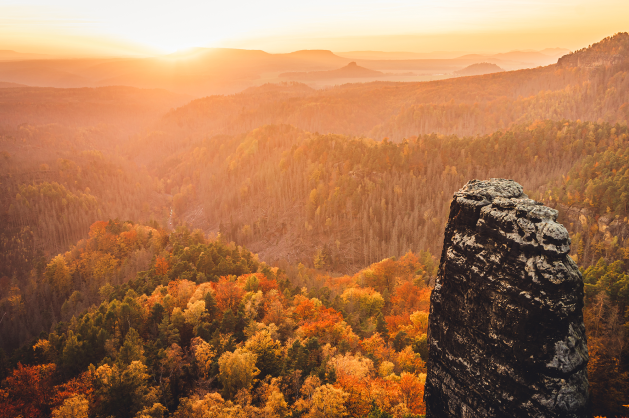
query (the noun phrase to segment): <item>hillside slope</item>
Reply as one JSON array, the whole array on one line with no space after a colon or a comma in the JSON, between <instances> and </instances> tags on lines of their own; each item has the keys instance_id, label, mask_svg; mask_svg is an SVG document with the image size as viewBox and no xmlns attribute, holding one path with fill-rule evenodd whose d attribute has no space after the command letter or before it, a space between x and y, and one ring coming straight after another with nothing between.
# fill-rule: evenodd
<instances>
[{"instance_id":1,"label":"hillside slope","mask_svg":"<svg viewBox=\"0 0 629 418\"><path fill-rule=\"evenodd\" d=\"M85 235L89 225L102 217L148 221L152 219L166 219L168 215L168 196L164 195L158 180L115 151L133 135L158 120L169 109L188 101L188 97L162 90L146 90L124 87L65 89L22 87L0 89L0 277L14 278L19 282L26 281L31 266L43 256L57 253Z\"/></svg>"},{"instance_id":2,"label":"hillside slope","mask_svg":"<svg viewBox=\"0 0 629 418\"><path fill-rule=\"evenodd\" d=\"M585 157L592 158L608 150L623 152L627 149L628 127L618 125L545 121L479 137L460 137L437 135L424 135L406 140L400 144L346 136L313 134L286 125L261 127L245 135L214 137L191 144L187 151L173 155L162 164L149 168L154 175L164 179L165 192L172 193L174 214L179 220L211 232L220 232L226 238L248 246L268 261L284 259L295 262L311 263L316 255L335 270L351 271L388 256L401 256L407 251L428 250L434 254L439 253L442 233L447 215L450 196L469 178L513 178L522 183L527 191L542 199L564 199L558 190L548 195ZM623 205L627 198L619 191L613 204L596 203L597 207L610 205L610 212L622 217L629 215ZM608 186L601 186L601 193L609 193ZM587 263L595 263L598 258L588 258Z\"/></svg>"},{"instance_id":3,"label":"hillside slope","mask_svg":"<svg viewBox=\"0 0 629 418\"><path fill-rule=\"evenodd\" d=\"M290 95L283 86L279 97L272 94L272 86L266 86L269 96L262 100L258 94L253 98L246 92L230 96L212 96L194 101L168 114L156 128L172 137L244 133L264 124L289 124L312 132L367 136L377 139L388 138L397 142L408 136L434 133L464 135L484 134L508 128L516 123L529 123L542 119L620 122L629 120L629 59L615 59L607 65L604 61L594 68L554 65L526 70L503 72L479 76L418 83L377 82L362 84L348 84L305 94L302 90ZM622 46L629 35L619 33L605 42L615 46L608 48L611 53Z\"/></svg>"},{"instance_id":4,"label":"hillside slope","mask_svg":"<svg viewBox=\"0 0 629 418\"><path fill-rule=\"evenodd\" d=\"M90 229L90 238L80 242L67 253L55 257L33 281L27 299L15 302L21 290L11 288L11 297L0 299L1 306L12 313L0 327L5 337L13 338L59 317L70 322L52 322L52 331L43 333L8 359L0 349L0 376L3 414L14 417L27 411L32 418L79 409L97 416L135 417L139 416L211 416L250 417L308 413L328 416L331 403L339 415L361 416L401 409L414 417L424 412L422 395L425 371L427 313L430 290L425 284L434 273L434 259L421 260L411 253L398 260L387 259L351 276L335 277L294 265L287 272L267 266L245 249L207 238L182 228L171 234L148 226L111 221L95 223ZM95 263L86 265L85 260L106 260L109 268L104 271ZM136 277L121 285L109 284L128 275ZM60 308L49 301L69 296ZM3 346L11 345L9 339L2 339Z\"/></svg>"}]
</instances>

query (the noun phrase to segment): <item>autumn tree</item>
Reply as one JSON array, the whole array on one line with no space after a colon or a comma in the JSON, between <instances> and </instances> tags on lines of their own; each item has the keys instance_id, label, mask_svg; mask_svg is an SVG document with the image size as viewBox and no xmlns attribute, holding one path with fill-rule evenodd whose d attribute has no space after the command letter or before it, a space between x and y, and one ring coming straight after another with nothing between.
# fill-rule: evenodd
<instances>
[{"instance_id":1,"label":"autumn tree","mask_svg":"<svg viewBox=\"0 0 629 418\"><path fill-rule=\"evenodd\" d=\"M237 349L233 352L226 352L218 359L219 367L219 380L223 386L223 392L226 397L231 399L241 389L249 390L253 383L254 379L260 372L256 365L257 356L250 352L241 349Z\"/></svg>"}]
</instances>

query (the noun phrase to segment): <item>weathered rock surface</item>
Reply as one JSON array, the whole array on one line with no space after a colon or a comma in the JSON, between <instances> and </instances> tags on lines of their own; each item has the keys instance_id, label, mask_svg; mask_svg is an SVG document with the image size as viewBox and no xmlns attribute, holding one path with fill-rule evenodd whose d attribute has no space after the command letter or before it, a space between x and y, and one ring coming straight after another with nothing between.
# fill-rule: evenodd
<instances>
[{"instance_id":1,"label":"weathered rock surface","mask_svg":"<svg viewBox=\"0 0 629 418\"><path fill-rule=\"evenodd\" d=\"M557 65L560 67L570 68L570 67L593 68L611 65L621 64L625 60L624 56L619 54L609 55L601 53L599 54L586 54L573 53L564 56L558 59Z\"/></svg>"},{"instance_id":2,"label":"weathered rock surface","mask_svg":"<svg viewBox=\"0 0 629 418\"><path fill-rule=\"evenodd\" d=\"M582 314L583 302L583 280L578 268L569 256L570 240L566 228L555 222L558 212L528 198L519 184L511 180L493 179L489 181L472 180L454 195L447 226L439 273L431 299L428 370L425 392L427 417L586 417L588 393L587 369L588 355Z\"/></svg>"},{"instance_id":3,"label":"weathered rock surface","mask_svg":"<svg viewBox=\"0 0 629 418\"><path fill-rule=\"evenodd\" d=\"M594 69L602 67L624 64L624 68L629 62L629 33L618 33L610 37L605 38L599 42L592 45L587 48L572 52L560 58L557 63L557 67L563 68L578 67L586 69Z\"/></svg>"}]
</instances>

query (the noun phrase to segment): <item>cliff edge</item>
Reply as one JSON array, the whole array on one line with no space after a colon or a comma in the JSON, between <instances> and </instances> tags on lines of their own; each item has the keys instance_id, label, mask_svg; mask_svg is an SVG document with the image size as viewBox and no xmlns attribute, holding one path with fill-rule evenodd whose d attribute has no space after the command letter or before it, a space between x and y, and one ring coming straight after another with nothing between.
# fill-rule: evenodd
<instances>
[{"instance_id":1,"label":"cliff edge","mask_svg":"<svg viewBox=\"0 0 629 418\"><path fill-rule=\"evenodd\" d=\"M583 304L583 280L577 266L569 256L570 240L566 228L555 222L558 212L528 198L519 184L511 180L492 179L488 181L472 180L454 194L447 226L438 277L431 298L428 369L425 391L427 417L586 417L588 393L587 367L588 355L582 312Z\"/></svg>"}]
</instances>

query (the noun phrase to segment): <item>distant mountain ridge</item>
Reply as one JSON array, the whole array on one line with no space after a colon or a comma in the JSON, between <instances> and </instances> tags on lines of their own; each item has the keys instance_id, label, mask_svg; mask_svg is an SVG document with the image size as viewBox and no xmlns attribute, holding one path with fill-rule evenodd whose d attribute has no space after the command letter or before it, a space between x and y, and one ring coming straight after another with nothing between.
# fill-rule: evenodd
<instances>
[{"instance_id":1,"label":"distant mountain ridge","mask_svg":"<svg viewBox=\"0 0 629 418\"><path fill-rule=\"evenodd\" d=\"M455 74L462 76L471 76L488 74L506 71L495 64L491 63L479 63L477 64L473 64L461 70L455 72Z\"/></svg>"},{"instance_id":2,"label":"distant mountain ridge","mask_svg":"<svg viewBox=\"0 0 629 418\"><path fill-rule=\"evenodd\" d=\"M489 54L469 54L457 57L460 59L479 59L483 58L487 59L520 62L541 65L549 65L555 63L558 58L570 52L569 50L561 48L549 48L539 51L533 51L529 50L523 51L519 50L511 51L505 53Z\"/></svg>"},{"instance_id":3,"label":"distant mountain ridge","mask_svg":"<svg viewBox=\"0 0 629 418\"><path fill-rule=\"evenodd\" d=\"M160 88L199 97L212 94L232 94L256 85L284 80L278 75L293 72L311 72L336 70L354 61L357 66L380 72L395 72L398 81L422 81L433 80L429 76L441 78L451 76L454 72L475 63L488 62L495 64L506 70L529 68L556 63L556 58L537 52L510 52L503 55L470 55L454 58L450 55L391 53L376 52L349 56L340 56L328 50L305 50L276 54L258 50L248 50L228 48L193 48L162 56L139 58L135 57L63 59L36 59L28 54L11 53L13 58L3 60L0 52L0 80L33 86L64 88L89 87L120 85L142 88ZM390 80L389 75L371 73L371 76ZM529 54L530 60L520 54Z\"/></svg>"},{"instance_id":4,"label":"distant mountain ridge","mask_svg":"<svg viewBox=\"0 0 629 418\"><path fill-rule=\"evenodd\" d=\"M465 54L465 52L458 51L436 51L427 53L407 52L400 51L396 52L388 51L348 51L346 52L333 52L337 55L346 58L356 60L400 60L423 59L453 59Z\"/></svg>"},{"instance_id":5,"label":"distant mountain ridge","mask_svg":"<svg viewBox=\"0 0 629 418\"><path fill-rule=\"evenodd\" d=\"M168 113L157 125L160 132L183 132L187 135L240 134L267 124L289 124L310 132L362 135L378 139L386 137L395 142L414 135L438 132L442 134L471 135L484 134L507 128L517 123L530 123L539 119L606 121L610 123L622 123L629 120L629 78L621 76L627 69L615 68L611 70L619 75L611 78L611 72L607 76L550 65L533 69L499 72L472 79L457 78L428 82L409 82L403 83L382 81L347 84L320 90L301 85L270 84L228 96L215 95L199 99ZM592 84L605 86L598 89L589 89ZM606 89L615 94L605 95Z\"/></svg>"},{"instance_id":6,"label":"distant mountain ridge","mask_svg":"<svg viewBox=\"0 0 629 418\"><path fill-rule=\"evenodd\" d=\"M533 64L540 62L544 62L556 60L557 58L570 52L567 48L547 48L539 51L531 50L518 50L495 54L455 52L451 51L438 51L427 53L408 52L370 51L359 51L335 52L336 55L355 60L405 60L428 59L466 59L471 57L475 59L482 58L495 58L529 62Z\"/></svg>"},{"instance_id":7,"label":"distant mountain ridge","mask_svg":"<svg viewBox=\"0 0 629 418\"><path fill-rule=\"evenodd\" d=\"M289 72L280 74L279 77L294 80L314 80L331 79L354 78L362 78L384 76L385 74L379 71L369 69L364 67L358 66L356 62L350 62L349 64L341 68L334 70L307 72Z\"/></svg>"}]
</instances>

